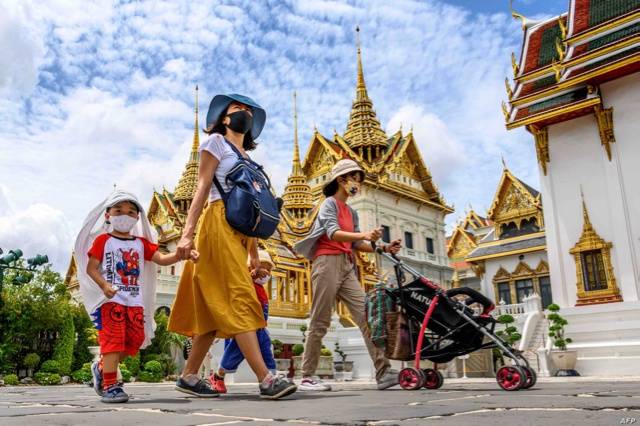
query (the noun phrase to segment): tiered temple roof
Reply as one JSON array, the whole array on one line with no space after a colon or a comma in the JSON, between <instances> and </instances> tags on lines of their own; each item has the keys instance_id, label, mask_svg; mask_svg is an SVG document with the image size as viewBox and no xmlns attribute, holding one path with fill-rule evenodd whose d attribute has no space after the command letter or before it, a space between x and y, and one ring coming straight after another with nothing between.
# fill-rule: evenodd
<instances>
[{"instance_id":1,"label":"tiered temple roof","mask_svg":"<svg viewBox=\"0 0 640 426\"><path fill-rule=\"evenodd\" d=\"M506 85L509 102L503 105L503 111L508 129L524 126L535 135L539 160L545 174L548 158L546 126L591 113L596 114L606 150L614 137L606 132L607 122L610 118L610 110L604 109L598 85L602 83L640 70L640 0L570 0L568 13L540 22L534 22L513 11L513 16L522 20L524 34L520 60L512 55L515 86L512 90L508 79Z\"/></svg>"}]
</instances>

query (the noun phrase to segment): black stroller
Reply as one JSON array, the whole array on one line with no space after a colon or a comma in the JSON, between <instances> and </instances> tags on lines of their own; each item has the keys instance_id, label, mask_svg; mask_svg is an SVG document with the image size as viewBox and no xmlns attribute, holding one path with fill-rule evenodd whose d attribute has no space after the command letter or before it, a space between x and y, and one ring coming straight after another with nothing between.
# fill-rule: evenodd
<instances>
[{"instance_id":1,"label":"black stroller","mask_svg":"<svg viewBox=\"0 0 640 426\"><path fill-rule=\"evenodd\" d=\"M403 389L414 390L424 387L428 389L436 389L441 387L444 381L443 376L437 368L437 363L445 363L457 357L480 349L491 348L499 348L505 356L513 360L513 365L506 365L497 370L496 379L502 389L512 391L531 388L536 382L536 374L520 351L514 349L493 332L497 321L489 314L495 307L492 301L477 291L470 288L457 288L446 290L426 278L394 256L383 252L379 247L375 251L393 262L398 284L397 288L387 290L407 325L410 344L410 356L414 363L412 367L402 369L399 373L399 384ZM420 359L431 360L434 364L434 368L420 369ZM405 271L415 276L413 281L405 283Z\"/></svg>"}]
</instances>

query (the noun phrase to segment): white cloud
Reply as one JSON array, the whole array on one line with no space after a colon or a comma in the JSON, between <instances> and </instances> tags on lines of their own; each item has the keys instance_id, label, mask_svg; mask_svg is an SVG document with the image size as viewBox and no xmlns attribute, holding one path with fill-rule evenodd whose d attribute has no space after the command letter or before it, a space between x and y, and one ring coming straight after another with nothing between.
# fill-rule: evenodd
<instances>
[{"instance_id":1,"label":"white cloud","mask_svg":"<svg viewBox=\"0 0 640 426\"><path fill-rule=\"evenodd\" d=\"M12 97L29 94L37 83L38 69L44 58L44 44L39 29L31 22L33 18L33 12L31 6L8 2L0 4L0 52L0 96L7 96Z\"/></svg>"},{"instance_id":2,"label":"white cloud","mask_svg":"<svg viewBox=\"0 0 640 426\"><path fill-rule=\"evenodd\" d=\"M37 254L47 254L51 263L61 270L63 265L68 264L71 253L69 247L72 247L74 238L65 214L61 211L43 203L35 203L23 210L13 211L9 205L6 191L0 186L0 242L4 250L19 249L23 250L25 258L31 257Z\"/></svg>"}]
</instances>

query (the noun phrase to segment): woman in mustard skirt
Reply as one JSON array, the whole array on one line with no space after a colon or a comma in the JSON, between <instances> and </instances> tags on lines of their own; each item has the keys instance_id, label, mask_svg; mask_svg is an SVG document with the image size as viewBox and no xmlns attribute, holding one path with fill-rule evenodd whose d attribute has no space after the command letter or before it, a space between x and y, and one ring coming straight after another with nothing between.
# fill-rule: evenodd
<instances>
[{"instance_id":1,"label":"woman in mustard skirt","mask_svg":"<svg viewBox=\"0 0 640 426\"><path fill-rule=\"evenodd\" d=\"M226 222L224 205L220 193L213 183L214 175L225 193L231 189L226 182L226 176L239 159L229 144L234 145L242 155L248 158L246 151L256 148L255 140L264 126L266 115L264 109L248 97L234 94L214 96L209 108L206 133L210 136L201 144L198 183L177 251L181 259L187 260L193 247L201 253L198 264L186 261L168 324L169 330L194 338L192 350L176 386L179 391L202 397L219 397L207 380L201 380L196 374L214 338L235 338L242 352L258 379L261 398L277 399L295 392L296 386L292 383L270 374L264 363L255 331L267 326L254 289L252 276L264 277L266 273L260 266L256 240L246 236L235 230ZM250 261L250 271L246 268L248 257Z\"/></svg>"}]
</instances>

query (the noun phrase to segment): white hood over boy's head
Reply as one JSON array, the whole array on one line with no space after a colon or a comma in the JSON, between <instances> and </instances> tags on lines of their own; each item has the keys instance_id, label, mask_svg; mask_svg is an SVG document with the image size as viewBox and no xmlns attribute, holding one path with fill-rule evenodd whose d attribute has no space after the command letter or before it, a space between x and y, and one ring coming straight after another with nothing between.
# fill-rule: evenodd
<instances>
[{"instance_id":1,"label":"white hood over boy's head","mask_svg":"<svg viewBox=\"0 0 640 426\"><path fill-rule=\"evenodd\" d=\"M111 226L105 223L104 215L107 209L121 202L126 201L134 203L139 211L139 218L138 222L131 232L132 235L142 237L153 243L157 243L157 235L147 218L145 210L135 195L123 190L116 190L104 200L93 208L85 220L74 245L74 255L76 263L80 292L84 306L92 320L96 320L95 315L98 308L103 304L109 301L100 288L88 275L86 271L89 259L88 252L97 236L111 230ZM142 348L149 345L154 335L155 327L154 319L156 284L157 280L156 269L150 261L146 261L143 275L142 294L144 306L145 338Z\"/></svg>"}]
</instances>

